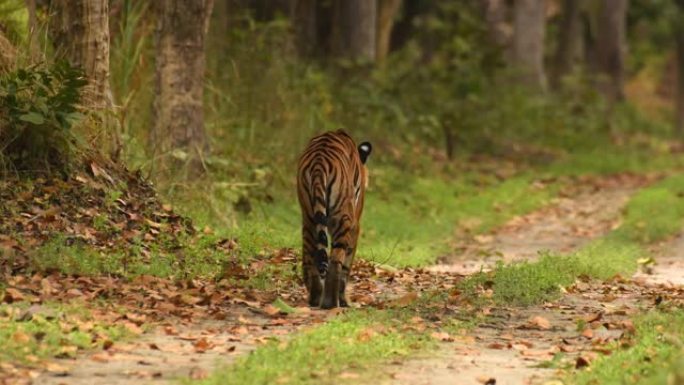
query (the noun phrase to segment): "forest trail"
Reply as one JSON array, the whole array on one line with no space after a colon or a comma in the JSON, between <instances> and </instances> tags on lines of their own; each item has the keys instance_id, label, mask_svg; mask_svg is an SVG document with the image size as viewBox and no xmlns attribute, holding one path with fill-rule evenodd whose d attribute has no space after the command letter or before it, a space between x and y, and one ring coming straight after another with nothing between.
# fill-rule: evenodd
<instances>
[{"instance_id":1,"label":"forest trail","mask_svg":"<svg viewBox=\"0 0 684 385\"><path fill-rule=\"evenodd\" d=\"M558 253L566 253L576 249L592 239L602 236L619 225L620 212L632 194L648 181L643 178L620 174L613 177L591 178L569 186L559 193L552 203L538 210L512 220L490 234L474 236L469 242L457 246L455 253L441 258L441 263L431 267L433 271L452 272L467 275L483 270L490 270L498 261L509 262L525 260L533 260L543 251Z\"/></svg>"},{"instance_id":2,"label":"forest trail","mask_svg":"<svg viewBox=\"0 0 684 385\"><path fill-rule=\"evenodd\" d=\"M554 370L545 367L557 352L564 352L580 366L601 354L601 344L617 339L633 327L629 318L641 308L652 306L658 294L655 284L675 278L668 273L671 266L681 266L681 259L683 237L662 250L673 250L662 257L668 267L656 266L651 275L639 275L636 281L621 280L600 284L580 282L567 289L568 293L557 301L527 308L485 308L486 321L443 344L436 353L382 367L381 382L396 384L453 384L456 378L460 384L496 384L536 384L553 377ZM221 318L168 319L133 341L116 343L109 350L81 354L74 360L58 360L57 369L42 373L33 383L51 385L71 384L96 385L172 384L179 378L202 379L215 369L229 364L272 338L280 338L300 329L322 323L338 313L304 309L303 298L291 298L297 307L295 314L285 314L263 304L246 302L234 304ZM621 211L630 196L647 182L640 178L616 177L584 181L562 192L553 203L539 210L511 221L488 235L476 237L463 248L465 257L456 255L447 257L428 272L393 273L392 284L369 277L385 274L363 264L357 272L353 300L363 306L398 297L410 291L442 284L449 279L491 267L497 259L512 261L534 259L540 250L568 252L614 229L618 224Z\"/></svg>"},{"instance_id":3,"label":"forest trail","mask_svg":"<svg viewBox=\"0 0 684 385\"><path fill-rule=\"evenodd\" d=\"M273 318L247 310L250 308L239 307L230 313L229 320L205 320L180 324L176 319L159 325L139 338L129 342L117 343L107 350L85 354L72 361L67 361L62 367L41 375L34 383L49 385L100 385L176 384L180 378L200 379L206 378L214 369L231 364L235 358L247 353L273 338L293 332L303 325L324 322L327 315L321 311L313 311L289 318L287 323L277 322L278 318Z\"/></svg>"},{"instance_id":4,"label":"forest trail","mask_svg":"<svg viewBox=\"0 0 684 385\"><path fill-rule=\"evenodd\" d=\"M663 292L661 285L676 289L681 295L684 282L684 235L661 245L655 255L656 265L647 273L639 271L632 279L618 279L604 283L577 282L559 300L525 308L492 308L486 322L477 326L451 343L444 344L437 354L404 362L399 366L386 368L383 383L391 384L442 385L452 384L467 385L492 385L497 384L516 385L555 384L554 355L560 352L578 368L587 365L603 352L601 346L607 342L614 341L633 330L631 316L655 306ZM498 259L507 262L535 259L543 250L567 253L592 240L605 234L619 225L619 214L631 195L642 185L644 181L605 179L588 185L584 184L576 187L577 194L564 194L551 205L511 221L496 231L465 246L463 256L447 256L442 263L432 268L437 271L468 273L491 269Z\"/></svg>"}]
</instances>

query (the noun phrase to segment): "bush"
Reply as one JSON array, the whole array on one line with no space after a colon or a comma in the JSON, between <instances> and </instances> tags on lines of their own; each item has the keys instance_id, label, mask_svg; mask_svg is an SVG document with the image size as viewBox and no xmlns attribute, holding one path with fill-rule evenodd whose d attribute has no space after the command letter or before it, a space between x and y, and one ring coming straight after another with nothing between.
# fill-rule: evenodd
<instances>
[{"instance_id":1,"label":"bush","mask_svg":"<svg viewBox=\"0 0 684 385\"><path fill-rule=\"evenodd\" d=\"M72 126L81 115L77 108L82 87L87 83L81 72L65 63L60 63L49 67L35 66L19 69L0 77L0 159L5 173L9 169L34 172L56 170L65 171L76 150Z\"/></svg>"}]
</instances>

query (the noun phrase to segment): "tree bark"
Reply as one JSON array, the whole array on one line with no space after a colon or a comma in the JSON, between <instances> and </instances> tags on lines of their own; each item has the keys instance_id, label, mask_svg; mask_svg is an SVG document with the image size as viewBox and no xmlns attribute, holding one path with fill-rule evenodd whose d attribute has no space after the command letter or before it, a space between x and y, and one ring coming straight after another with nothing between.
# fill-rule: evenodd
<instances>
[{"instance_id":1,"label":"tree bark","mask_svg":"<svg viewBox=\"0 0 684 385\"><path fill-rule=\"evenodd\" d=\"M376 61L380 63L385 60L390 51L391 36L395 18L401 6L402 0L377 0L377 11L376 52Z\"/></svg>"},{"instance_id":2,"label":"tree bark","mask_svg":"<svg viewBox=\"0 0 684 385\"><path fill-rule=\"evenodd\" d=\"M335 56L355 60L374 61L376 52L376 26L377 12L376 1L372 0L335 0L333 14L332 51Z\"/></svg>"},{"instance_id":3,"label":"tree bark","mask_svg":"<svg viewBox=\"0 0 684 385\"><path fill-rule=\"evenodd\" d=\"M684 137L684 26L678 21L674 26L675 39L676 43L677 80L677 86L675 98L675 125L676 131L680 137ZM681 21L684 16L684 0L677 0L676 3L679 9L679 17L676 19Z\"/></svg>"},{"instance_id":4,"label":"tree bark","mask_svg":"<svg viewBox=\"0 0 684 385\"><path fill-rule=\"evenodd\" d=\"M50 4L51 9L48 28L48 32L56 51L57 57L64 57L74 66L81 68L84 72L88 79L88 85L84 91L83 101L93 108L110 108L113 104L109 80L109 11L108 0L52 0Z\"/></svg>"},{"instance_id":5,"label":"tree bark","mask_svg":"<svg viewBox=\"0 0 684 385\"><path fill-rule=\"evenodd\" d=\"M581 14L582 6L585 0L563 0L561 19L558 32L558 46L554 60L553 75L551 80L553 88L559 88L562 78L574 72L583 59L583 32Z\"/></svg>"},{"instance_id":6,"label":"tree bark","mask_svg":"<svg viewBox=\"0 0 684 385\"><path fill-rule=\"evenodd\" d=\"M299 55L303 57L309 57L314 54L318 45L318 35L317 0L294 0L292 20L295 32L296 45Z\"/></svg>"},{"instance_id":7,"label":"tree bark","mask_svg":"<svg viewBox=\"0 0 684 385\"><path fill-rule=\"evenodd\" d=\"M595 57L597 70L599 75L598 86L599 91L604 94L611 104L624 99L624 82L626 43L626 20L628 4L628 0L602 0L601 9L599 15Z\"/></svg>"},{"instance_id":8,"label":"tree bark","mask_svg":"<svg viewBox=\"0 0 684 385\"><path fill-rule=\"evenodd\" d=\"M483 0L481 3L483 15L486 22L489 39L496 46L501 49L504 55L511 56L510 48L512 37L512 28L509 19L510 7L507 5L505 0Z\"/></svg>"},{"instance_id":9,"label":"tree bark","mask_svg":"<svg viewBox=\"0 0 684 385\"><path fill-rule=\"evenodd\" d=\"M519 80L521 84L533 89L544 90L546 87L546 78L544 68L545 11L545 0L516 0L514 6L514 26L512 59L515 68L519 73Z\"/></svg>"},{"instance_id":10,"label":"tree bark","mask_svg":"<svg viewBox=\"0 0 684 385\"><path fill-rule=\"evenodd\" d=\"M205 64L205 44L213 0L157 0L155 3L157 15L156 44L156 65L154 113L154 123L152 136L155 153L164 155L171 154L178 160L187 162L191 177L202 172L202 154L208 150L208 144L204 126L203 99Z\"/></svg>"}]
</instances>

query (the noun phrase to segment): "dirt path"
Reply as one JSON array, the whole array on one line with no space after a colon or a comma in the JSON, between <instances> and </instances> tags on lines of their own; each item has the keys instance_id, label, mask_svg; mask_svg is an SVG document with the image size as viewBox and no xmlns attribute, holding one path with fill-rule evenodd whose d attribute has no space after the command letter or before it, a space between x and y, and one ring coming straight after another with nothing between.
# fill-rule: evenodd
<instances>
[{"instance_id":1,"label":"dirt path","mask_svg":"<svg viewBox=\"0 0 684 385\"><path fill-rule=\"evenodd\" d=\"M216 368L230 364L235 358L250 352L271 339L281 337L297 330L302 326L325 322L329 314L322 311L308 311L289 315L286 320L276 314L272 316L256 313L248 307L237 307L230 315L229 319L219 320L201 320L195 323L180 324L178 319L159 325L139 338L129 342L117 343L105 351L97 351L82 355L76 360L62 360L59 365L49 372L45 372L35 380L33 384L50 385L105 385L176 384L180 378L203 379Z\"/></svg>"},{"instance_id":2,"label":"dirt path","mask_svg":"<svg viewBox=\"0 0 684 385\"><path fill-rule=\"evenodd\" d=\"M655 285L660 284L668 286L684 286L684 233L682 235L662 247L657 253L658 256L655 261L655 265L648 271L642 271L635 275L635 280L648 284Z\"/></svg>"},{"instance_id":3,"label":"dirt path","mask_svg":"<svg viewBox=\"0 0 684 385\"><path fill-rule=\"evenodd\" d=\"M549 206L520 217L516 217L491 234L479 235L458 246L454 254L441 258L441 263L433 266L432 271L454 272L461 274L471 274L478 271L491 269L498 261L510 262L520 260L534 260L540 251L547 251L565 253L576 249L592 239L599 237L619 225L620 212L632 194L648 181L642 177L616 176L611 178L593 179L571 185L559 194Z\"/></svg>"},{"instance_id":4,"label":"dirt path","mask_svg":"<svg viewBox=\"0 0 684 385\"><path fill-rule=\"evenodd\" d=\"M640 309L647 309L655 304L659 291L654 283L684 284L684 236L665 246L663 256L650 275L640 274L635 281L604 284L579 283L568 289L569 293L556 302L520 309L493 309L488 321L451 343L446 343L435 355L402 363L400 367L386 367L384 383L437 385L448 384L470 385L503 383L507 385L540 384L554 376L555 371L549 368L555 353L565 352L564 360L581 367L602 352L601 345L631 331L633 327L629 318ZM465 246L462 255L449 256L432 270L465 273L490 269L497 260L512 261L534 259L541 250L569 252L587 242L608 232L619 224L620 211L630 196L643 182L638 180L613 180L609 179L585 186L580 186L574 192L557 199L555 204L511 221L491 235L476 237L473 243Z\"/></svg>"},{"instance_id":5,"label":"dirt path","mask_svg":"<svg viewBox=\"0 0 684 385\"><path fill-rule=\"evenodd\" d=\"M521 385L542 383L555 375L552 362L556 353L565 353L563 361L571 365L582 366L602 354L602 345L620 338L623 334L631 332L633 326L629 318L641 310L654 306L657 295L655 290L625 283L615 283L609 287L612 293L606 294L606 286L584 284L573 288L575 292L565 296L559 301L522 309L494 309L486 322L451 343L445 343L436 356L405 362L398 369L388 368L385 383L398 384L444 385L457 383L461 385L494 384Z\"/></svg>"}]
</instances>

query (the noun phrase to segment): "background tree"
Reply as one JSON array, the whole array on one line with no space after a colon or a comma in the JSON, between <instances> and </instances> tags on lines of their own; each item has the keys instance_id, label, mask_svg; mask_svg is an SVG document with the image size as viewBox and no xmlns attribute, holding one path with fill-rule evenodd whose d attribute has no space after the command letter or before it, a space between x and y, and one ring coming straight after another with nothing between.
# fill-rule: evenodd
<instances>
[{"instance_id":1,"label":"background tree","mask_svg":"<svg viewBox=\"0 0 684 385\"><path fill-rule=\"evenodd\" d=\"M676 4L679 12L674 22L674 29L676 49L677 77L677 85L675 99L675 119L676 129L680 136L684 135L684 23L682 22L684 19L684 0L676 0Z\"/></svg>"},{"instance_id":2,"label":"background tree","mask_svg":"<svg viewBox=\"0 0 684 385\"><path fill-rule=\"evenodd\" d=\"M585 0L562 0L561 19L558 28L558 47L554 59L553 74L551 81L554 88L558 87L563 77L575 71L577 67L583 60L584 43L583 45L582 7L584 6Z\"/></svg>"},{"instance_id":3,"label":"background tree","mask_svg":"<svg viewBox=\"0 0 684 385\"><path fill-rule=\"evenodd\" d=\"M154 122L152 135L155 154L166 154L174 150L181 150L175 153L177 157L188 161L191 176L201 172L201 156L209 148L204 126L203 97L205 62L205 41L214 0L161 0L155 2L157 20L156 39L156 67L154 113Z\"/></svg>"},{"instance_id":4,"label":"background tree","mask_svg":"<svg viewBox=\"0 0 684 385\"><path fill-rule=\"evenodd\" d=\"M81 68L87 77L89 84L85 89L83 101L96 108L108 108L113 104L109 81L110 71L109 64L110 52L109 25L109 0L51 0L50 5L50 13L48 29L49 36L55 48L57 57L64 57L74 66Z\"/></svg>"},{"instance_id":5,"label":"background tree","mask_svg":"<svg viewBox=\"0 0 684 385\"><path fill-rule=\"evenodd\" d=\"M318 33L317 0L293 0L292 20L295 31L295 41L298 51L301 56L306 57L313 55L317 47L318 37Z\"/></svg>"},{"instance_id":6,"label":"background tree","mask_svg":"<svg viewBox=\"0 0 684 385\"><path fill-rule=\"evenodd\" d=\"M380 62L384 61L390 50L391 35L395 18L401 6L402 0L378 0L377 9L376 56L376 60Z\"/></svg>"},{"instance_id":7,"label":"background tree","mask_svg":"<svg viewBox=\"0 0 684 385\"><path fill-rule=\"evenodd\" d=\"M595 51L596 69L599 75L598 88L610 102L620 101L624 99L625 58L626 52L626 20L628 4L628 0L601 0L601 6L598 17Z\"/></svg>"},{"instance_id":8,"label":"background tree","mask_svg":"<svg viewBox=\"0 0 684 385\"><path fill-rule=\"evenodd\" d=\"M545 89L546 85L546 77L544 67L545 10L545 0L517 0L514 4L514 28L512 48L512 61L516 70L521 72L519 77L521 84L532 88L541 89Z\"/></svg>"},{"instance_id":9,"label":"background tree","mask_svg":"<svg viewBox=\"0 0 684 385\"><path fill-rule=\"evenodd\" d=\"M374 61L376 53L376 36L377 2L370 0L335 0L333 7L333 26L331 48L334 56L351 59L358 59Z\"/></svg>"},{"instance_id":10,"label":"background tree","mask_svg":"<svg viewBox=\"0 0 684 385\"><path fill-rule=\"evenodd\" d=\"M510 7L505 0L482 0L481 5L482 6L483 18L486 24L491 43L503 52L505 53L510 46L512 34L511 24L509 20Z\"/></svg>"}]
</instances>

